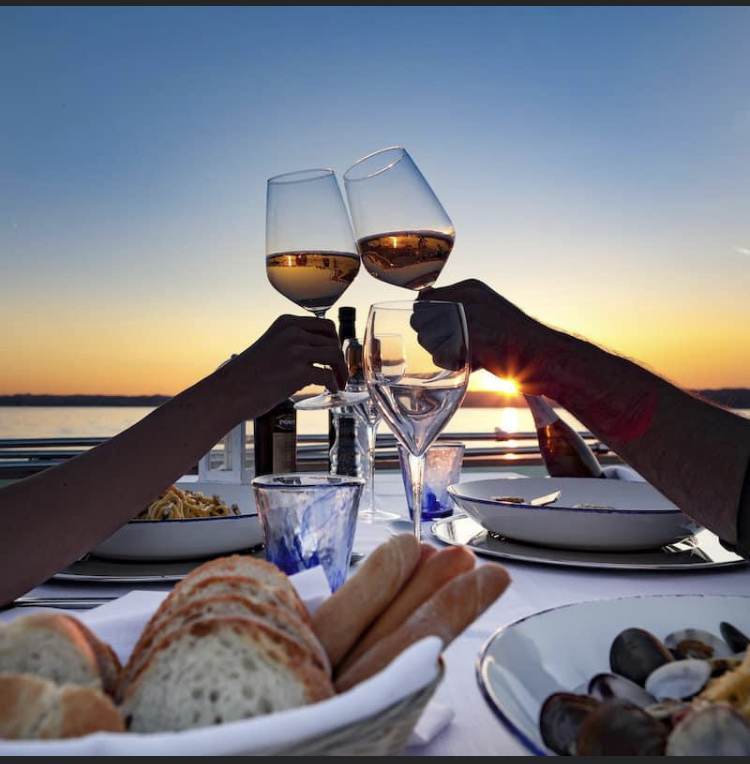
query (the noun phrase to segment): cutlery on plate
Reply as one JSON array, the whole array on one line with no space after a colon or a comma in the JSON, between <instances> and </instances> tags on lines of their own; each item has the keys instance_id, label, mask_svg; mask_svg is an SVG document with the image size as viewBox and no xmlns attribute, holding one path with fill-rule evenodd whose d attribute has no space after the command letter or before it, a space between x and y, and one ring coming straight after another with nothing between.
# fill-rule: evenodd
<instances>
[{"instance_id":1,"label":"cutlery on plate","mask_svg":"<svg viewBox=\"0 0 750 764\"><path fill-rule=\"evenodd\" d=\"M562 491L558 490L556 491L528 501L521 497L517 497L505 496L506 497L496 496L490 497L492 501L509 504L522 504L529 506L540 507L555 503L561 496Z\"/></svg>"}]
</instances>

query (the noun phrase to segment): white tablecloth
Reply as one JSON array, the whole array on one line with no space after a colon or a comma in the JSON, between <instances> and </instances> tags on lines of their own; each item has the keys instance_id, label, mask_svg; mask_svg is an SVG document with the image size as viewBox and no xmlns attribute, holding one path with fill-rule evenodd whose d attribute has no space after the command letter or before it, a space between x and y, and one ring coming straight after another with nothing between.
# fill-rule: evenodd
<instances>
[{"instance_id":1,"label":"white tablecloth","mask_svg":"<svg viewBox=\"0 0 750 764\"><path fill-rule=\"evenodd\" d=\"M451 724L428 745L407 750L412 755L472 755L523 754L527 751L509 733L483 699L475 679L475 663L482 644L495 630L528 615L560 605L595 599L665 593L746 594L750 591L750 567L703 573L644 573L575 569L516 563L506 563L512 578L512 585L499 601L465 632L444 654L447 671L434 699L453 708L456 714ZM30 596L100 596L123 594L134 588L167 589L166 585L144 586L114 586L49 583L35 589ZM376 480L378 498L385 508L408 515L400 474L395 473L378 473ZM388 524L359 524L354 549L367 553L389 537ZM481 478L496 476L500 474L482 472ZM425 524L425 540L432 539ZM7 620L11 612L5 612L0 617Z\"/></svg>"}]
</instances>

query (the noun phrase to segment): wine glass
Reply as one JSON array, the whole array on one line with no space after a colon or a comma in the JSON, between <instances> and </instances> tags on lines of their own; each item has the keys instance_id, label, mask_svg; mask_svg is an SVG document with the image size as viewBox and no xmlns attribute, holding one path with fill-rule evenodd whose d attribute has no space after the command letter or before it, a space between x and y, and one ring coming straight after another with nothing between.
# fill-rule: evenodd
<instances>
[{"instance_id":1,"label":"wine glass","mask_svg":"<svg viewBox=\"0 0 750 764\"><path fill-rule=\"evenodd\" d=\"M360 268L360 258L356 251L351 225L334 171L326 168L306 170L279 175L269 179L267 185L266 229L266 272L272 286L291 301L321 318L352 283ZM296 407L302 409L330 408L349 404L361 399L361 395L329 392L297 403Z\"/></svg>"},{"instance_id":2,"label":"wine glass","mask_svg":"<svg viewBox=\"0 0 750 764\"><path fill-rule=\"evenodd\" d=\"M388 283L418 291L431 286L435 283L453 248L455 237L453 224L433 191L405 149L401 147L391 147L373 153L359 160L345 172L344 181L359 251L366 268L372 276Z\"/></svg>"},{"instance_id":3,"label":"wine glass","mask_svg":"<svg viewBox=\"0 0 750 764\"><path fill-rule=\"evenodd\" d=\"M359 518L368 523L396 520L400 517L397 513L385 511L376 506L375 488L376 450L376 435L378 426L382 419L382 414L368 391L367 398L351 407L357 417L364 425L367 436L367 463L368 467L363 498L366 497L359 512ZM349 380L347 384L347 391L367 391L364 375L363 360L364 340L359 338L345 340L343 350L349 373Z\"/></svg>"},{"instance_id":4,"label":"wine glass","mask_svg":"<svg viewBox=\"0 0 750 764\"><path fill-rule=\"evenodd\" d=\"M445 427L465 397L470 373L467 325L462 304L457 303L421 300L416 302L396 302L375 304L370 308L365 335L364 372L368 390L393 434L409 453L413 495L413 507L421 508L425 453ZM421 511L414 511L414 532L418 539L421 535Z\"/></svg>"}]
</instances>

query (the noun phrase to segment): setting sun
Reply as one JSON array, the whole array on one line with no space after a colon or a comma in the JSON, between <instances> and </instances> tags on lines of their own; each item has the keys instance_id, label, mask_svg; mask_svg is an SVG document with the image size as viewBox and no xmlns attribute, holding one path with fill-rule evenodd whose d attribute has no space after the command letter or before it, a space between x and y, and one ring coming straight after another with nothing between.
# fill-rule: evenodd
<instances>
[{"instance_id":1,"label":"setting sun","mask_svg":"<svg viewBox=\"0 0 750 764\"><path fill-rule=\"evenodd\" d=\"M509 395L515 395L519 393L518 385L512 380L500 379L484 369L473 374L470 384L470 389L479 391L496 392L503 393Z\"/></svg>"}]
</instances>

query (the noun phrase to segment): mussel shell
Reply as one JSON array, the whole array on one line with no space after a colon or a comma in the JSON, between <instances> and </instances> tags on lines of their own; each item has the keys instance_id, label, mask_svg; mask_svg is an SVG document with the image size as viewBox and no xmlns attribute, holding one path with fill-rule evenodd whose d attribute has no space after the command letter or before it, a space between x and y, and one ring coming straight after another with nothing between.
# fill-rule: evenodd
<instances>
[{"instance_id":1,"label":"mussel shell","mask_svg":"<svg viewBox=\"0 0 750 764\"><path fill-rule=\"evenodd\" d=\"M656 669L648 678L645 685L646 691L660 701L672 699L679 700L689 699L701 692L706 685L711 675L711 665L705 660L688 659L671 662Z\"/></svg>"},{"instance_id":2,"label":"mussel shell","mask_svg":"<svg viewBox=\"0 0 750 764\"><path fill-rule=\"evenodd\" d=\"M562 755L571 755L580 728L586 717L600 705L600 701L585 695L577 695L569 693L556 693L547 698L540 711L540 731L545 745L556 753Z\"/></svg>"},{"instance_id":3,"label":"mussel shell","mask_svg":"<svg viewBox=\"0 0 750 764\"><path fill-rule=\"evenodd\" d=\"M666 750L668 756L686 755L693 756L750 756L750 724L738 713L728 706L721 704L715 704L688 715L676 725L669 738Z\"/></svg>"},{"instance_id":4,"label":"mussel shell","mask_svg":"<svg viewBox=\"0 0 750 764\"><path fill-rule=\"evenodd\" d=\"M588 694L603 701L618 698L629 701L641 708L654 704L656 699L647 692L643 687L620 675L608 673L601 673L593 677L588 687Z\"/></svg>"},{"instance_id":5,"label":"mussel shell","mask_svg":"<svg viewBox=\"0 0 750 764\"><path fill-rule=\"evenodd\" d=\"M744 653L750 645L750 639L745 634L728 622L722 622L720 625L720 631L723 638L733 653Z\"/></svg>"},{"instance_id":6,"label":"mussel shell","mask_svg":"<svg viewBox=\"0 0 750 764\"><path fill-rule=\"evenodd\" d=\"M674 660L673 656L665 646L653 635L647 631L637 628L630 628L620 633L613 642L610 652L610 667L613 672L621 675L642 686L653 671L663 665Z\"/></svg>"},{"instance_id":7,"label":"mussel shell","mask_svg":"<svg viewBox=\"0 0 750 764\"><path fill-rule=\"evenodd\" d=\"M684 629L672 633L664 639L664 644L679 659L695 658L705 660L712 658L719 658L730 657L733 653L728 644L709 632L697 629Z\"/></svg>"},{"instance_id":8,"label":"mussel shell","mask_svg":"<svg viewBox=\"0 0 750 764\"><path fill-rule=\"evenodd\" d=\"M586 717L580 729L575 746L575 755L661 755L664 751L669 731L665 725L636 706L623 700L615 699L603 703Z\"/></svg>"},{"instance_id":9,"label":"mussel shell","mask_svg":"<svg viewBox=\"0 0 750 764\"><path fill-rule=\"evenodd\" d=\"M663 722L671 727L675 722L676 717L681 718L684 713L689 712L692 707L690 702L679 700L668 700L652 704L644 709L649 715Z\"/></svg>"}]
</instances>

